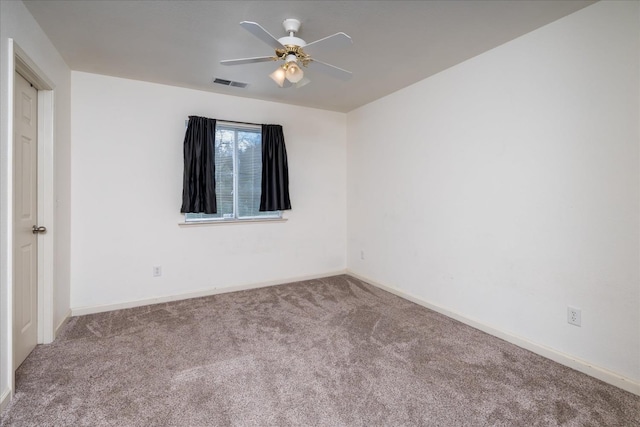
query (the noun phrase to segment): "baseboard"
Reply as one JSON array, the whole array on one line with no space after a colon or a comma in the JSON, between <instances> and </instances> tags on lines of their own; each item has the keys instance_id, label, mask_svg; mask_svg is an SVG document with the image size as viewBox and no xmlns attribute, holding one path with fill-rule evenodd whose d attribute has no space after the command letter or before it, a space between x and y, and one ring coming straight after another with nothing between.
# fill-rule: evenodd
<instances>
[{"instance_id":1,"label":"baseboard","mask_svg":"<svg viewBox=\"0 0 640 427\"><path fill-rule=\"evenodd\" d=\"M71 308L71 316L76 316L99 313L142 306L208 296L213 295L267 287L305 280L310 280L328 277L337 275L346 274L346 270L340 270L320 274L289 278L243 285L220 288L212 288L179 294L151 298L103 305L89 306Z\"/></svg>"},{"instance_id":2,"label":"baseboard","mask_svg":"<svg viewBox=\"0 0 640 427\"><path fill-rule=\"evenodd\" d=\"M58 335L71 318L72 316L72 311L73 310L69 309L62 320L61 321L57 326L55 329L54 334L54 341L58 336Z\"/></svg>"},{"instance_id":3,"label":"baseboard","mask_svg":"<svg viewBox=\"0 0 640 427\"><path fill-rule=\"evenodd\" d=\"M0 396L0 415L5 410L11 400L11 389L6 389Z\"/></svg>"},{"instance_id":4,"label":"baseboard","mask_svg":"<svg viewBox=\"0 0 640 427\"><path fill-rule=\"evenodd\" d=\"M459 313L431 303L394 287L381 284L348 270L347 274L408 300L466 324L470 326L523 348L549 359L634 394L640 395L640 383L634 381L619 374L597 366L573 356L545 346L469 318Z\"/></svg>"}]
</instances>

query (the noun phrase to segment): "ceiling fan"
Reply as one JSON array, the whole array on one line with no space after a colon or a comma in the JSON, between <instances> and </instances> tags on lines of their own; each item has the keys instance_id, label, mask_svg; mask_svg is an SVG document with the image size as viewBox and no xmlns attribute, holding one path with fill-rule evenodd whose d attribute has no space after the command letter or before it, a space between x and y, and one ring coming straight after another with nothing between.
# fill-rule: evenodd
<instances>
[{"instance_id":1,"label":"ceiling fan","mask_svg":"<svg viewBox=\"0 0 640 427\"><path fill-rule=\"evenodd\" d=\"M340 32L307 44L304 40L294 35L299 31L301 23L296 19L286 19L282 24L288 35L277 39L257 23L248 21L240 22L241 26L262 41L275 49L275 55L249 58L226 60L221 61L221 65L238 65L274 61L283 61L282 65L269 75L280 87L289 87L294 86L301 87L310 82L304 75L303 67L319 71L344 81L348 80L353 76L351 72L323 62L311 57L305 50L312 53L330 49L344 47L352 44L351 37L344 33Z\"/></svg>"}]
</instances>

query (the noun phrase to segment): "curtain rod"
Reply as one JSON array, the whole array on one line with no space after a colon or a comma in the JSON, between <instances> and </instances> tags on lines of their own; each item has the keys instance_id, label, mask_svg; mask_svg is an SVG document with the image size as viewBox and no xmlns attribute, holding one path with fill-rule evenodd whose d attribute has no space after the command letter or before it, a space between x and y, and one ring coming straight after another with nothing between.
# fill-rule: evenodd
<instances>
[{"instance_id":1,"label":"curtain rod","mask_svg":"<svg viewBox=\"0 0 640 427\"><path fill-rule=\"evenodd\" d=\"M218 119L215 120L217 121L230 123L241 124L256 126L261 126L261 124L246 122L230 120Z\"/></svg>"},{"instance_id":2,"label":"curtain rod","mask_svg":"<svg viewBox=\"0 0 640 427\"><path fill-rule=\"evenodd\" d=\"M214 120L221 122L233 123L238 124L242 124L254 126L262 126L262 124L248 122L236 121L232 120L218 119L217 118ZM188 119L187 118L186 123L188 123ZM200 116L196 116L194 117L198 117Z\"/></svg>"}]
</instances>

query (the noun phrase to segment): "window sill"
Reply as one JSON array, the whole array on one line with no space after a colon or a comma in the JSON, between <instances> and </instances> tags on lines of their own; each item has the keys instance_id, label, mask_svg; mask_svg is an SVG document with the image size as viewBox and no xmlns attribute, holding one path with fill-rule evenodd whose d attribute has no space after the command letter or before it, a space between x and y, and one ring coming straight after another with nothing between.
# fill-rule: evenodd
<instances>
[{"instance_id":1,"label":"window sill","mask_svg":"<svg viewBox=\"0 0 640 427\"><path fill-rule=\"evenodd\" d=\"M287 221L287 218L265 218L263 219L244 219L222 220L200 221L187 222L183 221L178 223L178 227L205 226L235 225L242 224L265 223L282 223Z\"/></svg>"}]
</instances>

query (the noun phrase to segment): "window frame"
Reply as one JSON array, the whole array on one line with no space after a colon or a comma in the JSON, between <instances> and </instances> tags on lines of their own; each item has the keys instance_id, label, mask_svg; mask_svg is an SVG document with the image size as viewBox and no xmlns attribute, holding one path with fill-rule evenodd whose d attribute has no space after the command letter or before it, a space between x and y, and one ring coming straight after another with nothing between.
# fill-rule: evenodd
<instances>
[{"instance_id":1,"label":"window frame","mask_svg":"<svg viewBox=\"0 0 640 427\"><path fill-rule=\"evenodd\" d=\"M229 130L234 131L232 164L233 166L233 217L210 217L203 213L185 213L183 225L199 225L210 224L233 223L245 223L281 221L285 220L282 215L282 211L269 211L272 215L243 216L239 217L239 190L238 149L238 133L244 131L258 132L261 135L262 130L261 125L256 124L240 123L224 121L220 120L216 122L216 134L219 129ZM260 141L260 150L262 150L262 141ZM188 124L188 119L185 123L185 128Z\"/></svg>"}]
</instances>

